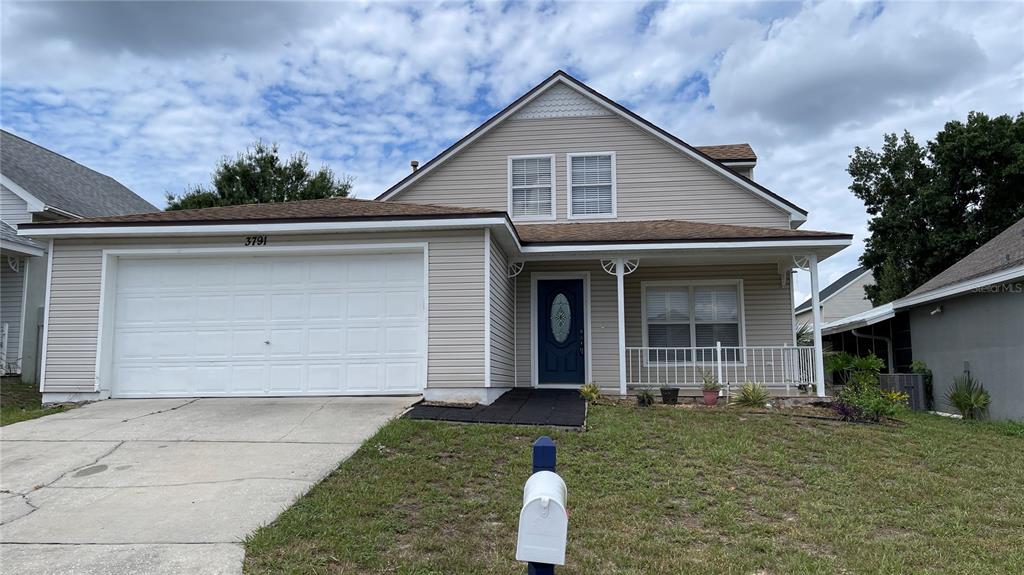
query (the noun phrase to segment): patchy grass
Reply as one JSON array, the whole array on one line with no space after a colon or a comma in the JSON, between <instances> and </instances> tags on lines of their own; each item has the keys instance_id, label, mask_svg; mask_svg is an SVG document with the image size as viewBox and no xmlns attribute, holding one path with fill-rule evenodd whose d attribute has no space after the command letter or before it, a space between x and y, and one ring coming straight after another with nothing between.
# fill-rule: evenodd
<instances>
[{"instance_id":1,"label":"patchy grass","mask_svg":"<svg viewBox=\"0 0 1024 575\"><path fill-rule=\"evenodd\" d=\"M66 410L64 406L59 406L43 408L41 404L41 395L37 386L23 383L16 377L5 377L0 380L0 426L37 418Z\"/></svg>"},{"instance_id":2,"label":"patchy grass","mask_svg":"<svg viewBox=\"0 0 1024 575\"><path fill-rule=\"evenodd\" d=\"M849 424L776 414L755 414L735 409L651 408L599 405L591 408L588 432L510 426L464 425L404 420L392 422L271 525L260 530L247 540L246 573L520 574L526 570L513 559L522 484L528 476L530 444L539 435L549 433L559 445L559 470L569 485L570 534L565 574L626 573L765 573L946 573L999 574L1024 572L1024 438L1014 426L964 422L928 415L908 415L904 426Z\"/></svg>"}]
</instances>

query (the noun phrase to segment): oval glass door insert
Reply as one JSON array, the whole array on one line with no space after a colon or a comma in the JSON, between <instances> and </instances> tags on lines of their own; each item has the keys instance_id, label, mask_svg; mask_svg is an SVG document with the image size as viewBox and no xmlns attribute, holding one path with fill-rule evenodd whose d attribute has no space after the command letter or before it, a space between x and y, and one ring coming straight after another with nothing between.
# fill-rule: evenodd
<instances>
[{"instance_id":1,"label":"oval glass door insert","mask_svg":"<svg viewBox=\"0 0 1024 575\"><path fill-rule=\"evenodd\" d=\"M571 318L572 314L569 302L563 293L559 293L554 299L552 303L550 315L551 328L553 336L557 343L564 343L568 337L571 324Z\"/></svg>"}]
</instances>

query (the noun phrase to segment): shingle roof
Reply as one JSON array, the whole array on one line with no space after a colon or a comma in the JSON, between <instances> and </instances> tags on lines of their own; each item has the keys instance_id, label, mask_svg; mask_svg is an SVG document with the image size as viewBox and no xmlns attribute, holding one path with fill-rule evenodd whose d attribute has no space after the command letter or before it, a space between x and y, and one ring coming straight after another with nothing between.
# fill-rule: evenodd
<instances>
[{"instance_id":1,"label":"shingle roof","mask_svg":"<svg viewBox=\"0 0 1024 575\"><path fill-rule=\"evenodd\" d=\"M1024 217L988 242L945 270L941 272L909 294L907 297L920 295L944 287L1018 266L1024 265Z\"/></svg>"},{"instance_id":2,"label":"shingle roof","mask_svg":"<svg viewBox=\"0 0 1024 575\"><path fill-rule=\"evenodd\" d=\"M848 272L835 281L830 284L819 292L819 300L822 301L844 288L868 271L868 267L860 266ZM811 309L812 298L808 299L795 308L795 313L797 313Z\"/></svg>"},{"instance_id":3,"label":"shingle roof","mask_svg":"<svg viewBox=\"0 0 1024 575\"><path fill-rule=\"evenodd\" d=\"M695 146L697 150L702 152L713 159L723 162L736 161L756 161L757 157L750 145L746 143L734 144L703 146Z\"/></svg>"},{"instance_id":4,"label":"shingle roof","mask_svg":"<svg viewBox=\"0 0 1024 575\"><path fill-rule=\"evenodd\" d=\"M561 244L630 243L676 241L729 241L762 240L825 239L852 239L851 235L838 233L807 230L798 230L719 224L677 220L657 220L653 221L626 221L550 224L525 224L516 226L522 244Z\"/></svg>"},{"instance_id":5,"label":"shingle roof","mask_svg":"<svg viewBox=\"0 0 1024 575\"><path fill-rule=\"evenodd\" d=\"M157 208L112 178L77 163L70 159L4 130L0 130L0 172L47 205L65 211L85 217L158 211Z\"/></svg>"},{"instance_id":6,"label":"shingle roof","mask_svg":"<svg viewBox=\"0 0 1024 575\"><path fill-rule=\"evenodd\" d=\"M305 221L347 219L397 219L430 216L454 216L505 215L503 211L397 202L386 202L348 198L323 199L275 203L253 204L100 217L21 225L22 229L77 226L128 225L149 225L253 221L270 222L296 220Z\"/></svg>"}]
</instances>

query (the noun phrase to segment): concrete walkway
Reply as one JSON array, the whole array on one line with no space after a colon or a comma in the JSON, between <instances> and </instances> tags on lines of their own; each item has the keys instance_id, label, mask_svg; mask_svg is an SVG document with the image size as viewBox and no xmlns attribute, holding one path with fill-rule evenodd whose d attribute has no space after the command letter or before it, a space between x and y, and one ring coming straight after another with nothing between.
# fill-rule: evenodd
<instances>
[{"instance_id":1,"label":"concrete walkway","mask_svg":"<svg viewBox=\"0 0 1024 575\"><path fill-rule=\"evenodd\" d=\"M356 450L363 441L419 398L411 397L388 398L277 398L170 400L108 400L63 413L0 428L0 573L34 574L39 573L189 573L193 574L240 573L244 552L241 541L256 528L269 522Z\"/></svg>"}]
</instances>

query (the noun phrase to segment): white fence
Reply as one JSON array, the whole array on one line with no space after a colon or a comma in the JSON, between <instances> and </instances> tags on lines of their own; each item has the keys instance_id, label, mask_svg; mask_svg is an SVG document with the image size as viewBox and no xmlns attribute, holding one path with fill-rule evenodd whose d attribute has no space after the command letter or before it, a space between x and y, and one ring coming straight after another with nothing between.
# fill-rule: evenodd
<instances>
[{"instance_id":1,"label":"white fence","mask_svg":"<svg viewBox=\"0 0 1024 575\"><path fill-rule=\"evenodd\" d=\"M799 386L814 387L814 347L776 346L718 346L682 348L626 347L627 387L664 386L686 388L698 388L702 385L705 375L714 377L723 387L726 393L749 381L762 384L770 388L790 392Z\"/></svg>"}]
</instances>

